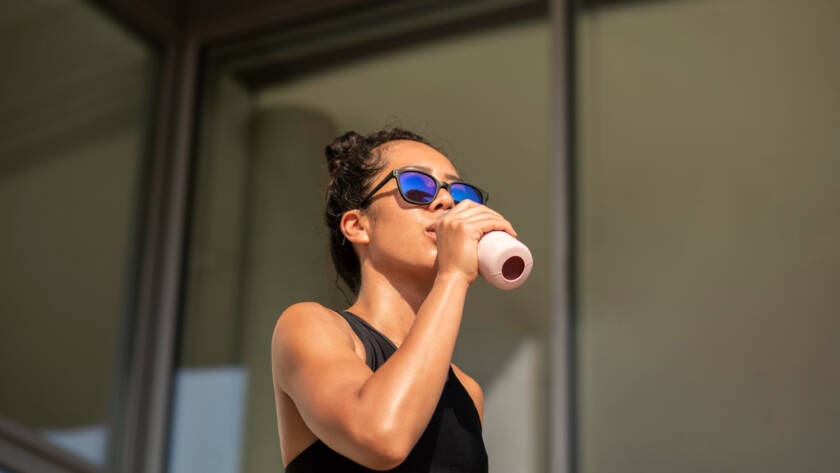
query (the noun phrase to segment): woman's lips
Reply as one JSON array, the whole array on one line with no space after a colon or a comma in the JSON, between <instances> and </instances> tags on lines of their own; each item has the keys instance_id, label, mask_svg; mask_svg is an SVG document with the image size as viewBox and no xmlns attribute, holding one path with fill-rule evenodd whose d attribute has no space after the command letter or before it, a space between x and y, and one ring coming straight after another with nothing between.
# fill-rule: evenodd
<instances>
[{"instance_id":1,"label":"woman's lips","mask_svg":"<svg viewBox=\"0 0 840 473\"><path fill-rule=\"evenodd\" d=\"M436 233L432 230L427 230L424 232L434 240L436 241Z\"/></svg>"}]
</instances>

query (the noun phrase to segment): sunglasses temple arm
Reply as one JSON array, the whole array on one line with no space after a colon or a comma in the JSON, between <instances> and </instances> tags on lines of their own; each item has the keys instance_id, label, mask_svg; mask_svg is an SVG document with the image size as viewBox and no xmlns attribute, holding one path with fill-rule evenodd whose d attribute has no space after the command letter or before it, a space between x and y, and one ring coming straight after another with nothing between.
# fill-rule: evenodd
<instances>
[{"instance_id":1,"label":"sunglasses temple arm","mask_svg":"<svg viewBox=\"0 0 840 473\"><path fill-rule=\"evenodd\" d=\"M380 182L377 186L372 189L362 201L361 204L363 204L369 199L393 177L397 176L396 175L392 173Z\"/></svg>"}]
</instances>

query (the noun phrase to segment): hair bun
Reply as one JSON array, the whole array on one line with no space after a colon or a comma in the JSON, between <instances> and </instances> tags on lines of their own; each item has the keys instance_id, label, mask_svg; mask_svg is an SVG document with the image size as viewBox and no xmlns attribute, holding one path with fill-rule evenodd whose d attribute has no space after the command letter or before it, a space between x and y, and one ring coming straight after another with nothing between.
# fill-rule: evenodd
<instances>
[{"instance_id":1,"label":"hair bun","mask_svg":"<svg viewBox=\"0 0 840 473\"><path fill-rule=\"evenodd\" d=\"M345 170L350 166L350 162L357 153L358 148L363 147L365 142L365 138L354 131L349 131L343 135L334 139L325 149L325 153L328 164L330 176L334 178L339 172Z\"/></svg>"}]
</instances>

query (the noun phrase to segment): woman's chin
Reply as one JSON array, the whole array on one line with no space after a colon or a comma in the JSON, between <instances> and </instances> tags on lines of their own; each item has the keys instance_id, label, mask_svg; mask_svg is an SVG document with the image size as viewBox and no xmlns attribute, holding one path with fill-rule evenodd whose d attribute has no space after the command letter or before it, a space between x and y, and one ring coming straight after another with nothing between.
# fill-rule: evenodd
<instances>
[{"instance_id":1,"label":"woman's chin","mask_svg":"<svg viewBox=\"0 0 840 473\"><path fill-rule=\"evenodd\" d=\"M435 254L434 257L428 259L428 264L422 265L422 269L420 271L424 276L433 279L436 275L438 271L438 262Z\"/></svg>"}]
</instances>

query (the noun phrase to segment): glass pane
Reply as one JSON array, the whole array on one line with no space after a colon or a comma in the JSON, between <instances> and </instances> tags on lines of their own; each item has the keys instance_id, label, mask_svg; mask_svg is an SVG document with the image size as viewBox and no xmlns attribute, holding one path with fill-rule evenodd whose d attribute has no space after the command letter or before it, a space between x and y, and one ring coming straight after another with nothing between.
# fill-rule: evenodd
<instances>
[{"instance_id":1,"label":"glass pane","mask_svg":"<svg viewBox=\"0 0 840 473\"><path fill-rule=\"evenodd\" d=\"M837 342L840 275L840 133L840 61L836 60L840 43L840 3L830 0L698 0L593 2L577 13L580 224L579 416L580 472L830 471L840 458L835 444L840 432L840 346Z\"/></svg>"},{"instance_id":2,"label":"glass pane","mask_svg":"<svg viewBox=\"0 0 840 473\"><path fill-rule=\"evenodd\" d=\"M0 279L2 326L0 333L0 415L43 435L47 439L100 466L104 463L114 374L120 348L118 344L132 246L138 178L146 133L150 78L153 56L146 47L85 2L66 0L36 0L23 2L2 2L0 9L0 137Z\"/></svg>"},{"instance_id":3,"label":"glass pane","mask_svg":"<svg viewBox=\"0 0 840 473\"><path fill-rule=\"evenodd\" d=\"M269 353L271 335L279 313L293 303L311 299L337 310L350 305L336 286L336 275L329 257L323 195L328 179L324 149L332 139L349 130L368 133L391 124L410 129L442 147L465 178L490 192L492 207L511 220L537 262L529 280L517 290L503 293L481 280L471 286L454 362L482 385L485 397L484 438L493 472L546 472L546 335L549 322L548 272L548 171L550 116L550 39L548 18L537 18L444 38L320 70L288 80L250 88L228 75L214 76L206 100L197 175L181 361L176 379L175 416L170 473L200 471L211 463L216 471L257 473L282 471Z\"/></svg>"}]
</instances>

